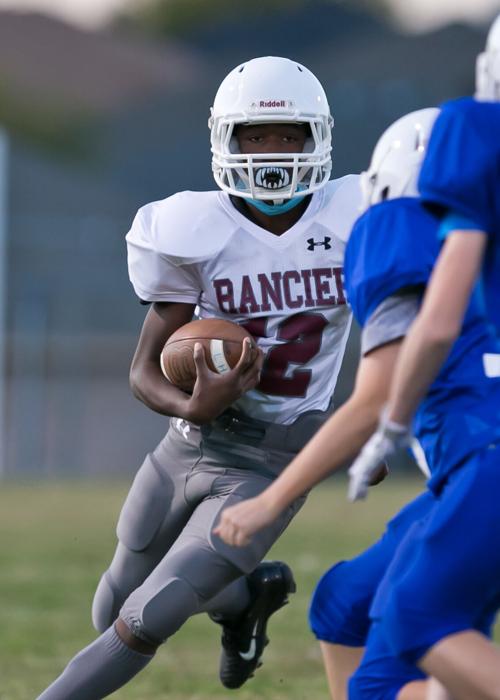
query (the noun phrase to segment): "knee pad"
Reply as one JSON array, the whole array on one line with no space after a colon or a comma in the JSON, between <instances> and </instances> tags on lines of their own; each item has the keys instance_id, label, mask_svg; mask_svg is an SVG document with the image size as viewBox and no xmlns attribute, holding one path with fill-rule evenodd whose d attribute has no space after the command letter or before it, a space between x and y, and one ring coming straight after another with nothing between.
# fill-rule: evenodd
<instances>
[{"instance_id":1,"label":"knee pad","mask_svg":"<svg viewBox=\"0 0 500 700\"><path fill-rule=\"evenodd\" d=\"M351 575L351 562L340 562L334 566L322 576L317 585L312 597L309 610L309 624L317 639L331 643L349 646L364 646L368 632L370 622L368 614L372 595L371 586L356 586Z\"/></svg>"},{"instance_id":2,"label":"knee pad","mask_svg":"<svg viewBox=\"0 0 500 700\"><path fill-rule=\"evenodd\" d=\"M179 578L171 578L158 590L144 601L147 591L143 585L131 594L120 611L120 616L126 623L134 635L154 645L162 643L176 632L188 618L200 609L200 600L195 590L187 580Z\"/></svg>"},{"instance_id":3,"label":"knee pad","mask_svg":"<svg viewBox=\"0 0 500 700\"><path fill-rule=\"evenodd\" d=\"M111 626L118 616L120 608L123 602L123 598L118 592L108 571L106 571L101 578L97 587L92 604L92 622L94 627L98 632L102 633Z\"/></svg>"}]
</instances>

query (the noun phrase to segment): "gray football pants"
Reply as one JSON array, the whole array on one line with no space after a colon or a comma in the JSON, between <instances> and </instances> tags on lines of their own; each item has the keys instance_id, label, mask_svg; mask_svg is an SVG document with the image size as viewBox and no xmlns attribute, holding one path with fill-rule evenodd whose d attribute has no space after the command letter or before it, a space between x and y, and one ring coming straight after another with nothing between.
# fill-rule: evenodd
<instances>
[{"instance_id":1,"label":"gray football pants","mask_svg":"<svg viewBox=\"0 0 500 700\"><path fill-rule=\"evenodd\" d=\"M92 614L95 628L102 633L120 615L135 635L154 645L165 641L192 615L205 610L224 618L232 609L236 615L249 598L246 583L242 575L253 571L302 505L304 499L298 499L273 524L256 535L248 546L241 548L228 546L212 533L224 507L258 494L268 486L318 428L326 416L320 412L305 414L292 426L280 426L246 419L242 422L234 412L227 412L213 424L200 428L180 419L172 419L169 431L153 453L149 454L138 472L121 511L117 528L119 542L111 565L102 577L95 595Z\"/></svg>"}]
</instances>

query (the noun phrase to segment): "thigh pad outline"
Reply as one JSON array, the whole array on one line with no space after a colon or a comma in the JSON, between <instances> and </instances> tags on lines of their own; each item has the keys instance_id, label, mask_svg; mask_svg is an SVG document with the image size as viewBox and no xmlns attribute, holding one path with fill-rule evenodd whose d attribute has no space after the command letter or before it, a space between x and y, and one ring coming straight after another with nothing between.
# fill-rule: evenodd
<instances>
[{"instance_id":1,"label":"thigh pad outline","mask_svg":"<svg viewBox=\"0 0 500 700\"><path fill-rule=\"evenodd\" d=\"M156 468L152 458L149 454L137 473L123 506L119 518L117 526L117 535L121 543L133 551L142 551L150 544L161 525L172 500L174 487L172 482L160 474Z\"/></svg>"}]
</instances>

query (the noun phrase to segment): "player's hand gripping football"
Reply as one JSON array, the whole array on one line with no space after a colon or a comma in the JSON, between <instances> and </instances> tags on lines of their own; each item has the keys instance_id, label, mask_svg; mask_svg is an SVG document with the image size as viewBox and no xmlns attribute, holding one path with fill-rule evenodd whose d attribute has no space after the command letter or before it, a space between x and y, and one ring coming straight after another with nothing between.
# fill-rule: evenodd
<instances>
[{"instance_id":1,"label":"player's hand gripping football","mask_svg":"<svg viewBox=\"0 0 500 700\"><path fill-rule=\"evenodd\" d=\"M256 353L249 339L243 339L241 357L234 368L224 374L220 374L209 369L205 357L203 346L199 343L195 344L194 355L197 377L188 405L189 420L200 425L209 422L214 419L245 393L256 386L259 382L263 361L263 353L259 348Z\"/></svg>"},{"instance_id":2,"label":"player's hand gripping football","mask_svg":"<svg viewBox=\"0 0 500 700\"><path fill-rule=\"evenodd\" d=\"M250 543L251 539L254 534L270 524L278 517L279 513L274 511L267 503L264 497L260 495L224 509L221 515L220 521L213 531L218 536L226 543L233 546L244 546Z\"/></svg>"},{"instance_id":3,"label":"player's hand gripping football","mask_svg":"<svg viewBox=\"0 0 500 700\"><path fill-rule=\"evenodd\" d=\"M387 458L409 445L411 440L411 433L409 428L389 420L383 411L377 430L365 444L359 455L348 470L349 478L348 497L350 501L362 499L367 496L369 486L377 483L374 478Z\"/></svg>"}]
</instances>

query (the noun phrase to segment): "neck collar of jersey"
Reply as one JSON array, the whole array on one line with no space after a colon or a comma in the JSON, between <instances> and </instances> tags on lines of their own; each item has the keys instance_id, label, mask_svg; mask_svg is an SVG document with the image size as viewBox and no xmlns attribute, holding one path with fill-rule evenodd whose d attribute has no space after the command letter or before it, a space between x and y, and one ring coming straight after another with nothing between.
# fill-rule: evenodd
<instances>
[{"instance_id":1,"label":"neck collar of jersey","mask_svg":"<svg viewBox=\"0 0 500 700\"><path fill-rule=\"evenodd\" d=\"M248 204L254 207L263 213L269 216L275 216L286 212L294 208L303 201L305 196L297 196L285 201L281 204L270 204L265 201L252 199L247 201Z\"/></svg>"}]
</instances>

